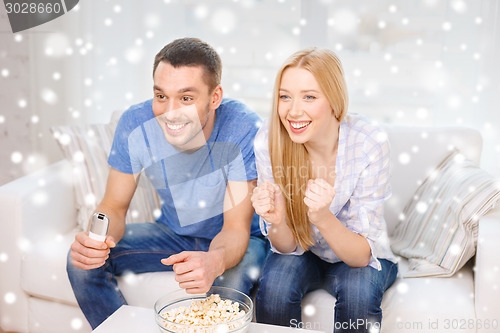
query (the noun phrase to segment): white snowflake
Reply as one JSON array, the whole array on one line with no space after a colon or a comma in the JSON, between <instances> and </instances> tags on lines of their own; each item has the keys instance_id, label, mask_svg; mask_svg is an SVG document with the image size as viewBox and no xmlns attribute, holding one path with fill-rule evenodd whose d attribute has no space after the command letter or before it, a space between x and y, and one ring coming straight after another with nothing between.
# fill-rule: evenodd
<instances>
[{"instance_id":1,"label":"white snowflake","mask_svg":"<svg viewBox=\"0 0 500 333\"><path fill-rule=\"evenodd\" d=\"M4 301L8 304L13 304L15 303L17 299L16 295L12 292L9 292L4 295Z\"/></svg>"},{"instance_id":2,"label":"white snowflake","mask_svg":"<svg viewBox=\"0 0 500 333\"><path fill-rule=\"evenodd\" d=\"M136 286L139 281L137 275L131 272L128 272L123 275L123 279L126 284L132 286Z\"/></svg>"},{"instance_id":3,"label":"white snowflake","mask_svg":"<svg viewBox=\"0 0 500 333\"><path fill-rule=\"evenodd\" d=\"M73 318L71 321L71 328L74 330L80 330L83 326L83 321L79 318Z\"/></svg>"},{"instance_id":4,"label":"white snowflake","mask_svg":"<svg viewBox=\"0 0 500 333\"><path fill-rule=\"evenodd\" d=\"M128 48L125 52L125 58L129 63L134 64L139 64L142 59L144 54L144 50L142 48L138 47L130 47L132 48Z\"/></svg>"},{"instance_id":5,"label":"white snowflake","mask_svg":"<svg viewBox=\"0 0 500 333\"><path fill-rule=\"evenodd\" d=\"M456 244L450 246L450 253L453 255L458 255L461 251L460 246L459 246ZM459 273L459 277L460 279L460 275Z\"/></svg>"},{"instance_id":6,"label":"white snowflake","mask_svg":"<svg viewBox=\"0 0 500 333\"><path fill-rule=\"evenodd\" d=\"M260 268L255 266L249 268L247 274L250 278L250 279L255 281L259 278L260 274Z\"/></svg>"},{"instance_id":7,"label":"white snowflake","mask_svg":"<svg viewBox=\"0 0 500 333\"><path fill-rule=\"evenodd\" d=\"M457 12L460 13L465 13L467 10L467 4L462 0L452 0L451 3L451 8Z\"/></svg>"},{"instance_id":8,"label":"white snowflake","mask_svg":"<svg viewBox=\"0 0 500 333\"><path fill-rule=\"evenodd\" d=\"M21 108L25 108L27 105L27 101L25 99L22 99L18 100L18 106Z\"/></svg>"},{"instance_id":9,"label":"white snowflake","mask_svg":"<svg viewBox=\"0 0 500 333\"><path fill-rule=\"evenodd\" d=\"M76 151L73 155L73 161L77 163L80 163L84 162L85 158L85 156L83 152L81 151Z\"/></svg>"},{"instance_id":10,"label":"white snowflake","mask_svg":"<svg viewBox=\"0 0 500 333\"><path fill-rule=\"evenodd\" d=\"M399 153L398 160L402 165L405 165L409 163L411 159L411 157L408 153L404 152L400 154Z\"/></svg>"},{"instance_id":11,"label":"white snowflake","mask_svg":"<svg viewBox=\"0 0 500 333\"><path fill-rule=\"evenodd\" d=\"M49 200L49 197L46 191L38 191L34 193L32 197L32 201L35 206L42 206L46 205Z\"/></svg>"},{"instance_id":12,"label":"white snowflake","mask_svg":"<svg viewBox=\"0 0 500 333\"><path fill-rule=\"evenodd\" d=\"M409 288L408 284L404 282L399 282L396 287L397 291L401 294L404 294L408 292Z\"/></svg>"},{"instance_id":13,"label":"white snowflake","mask_svg":"<svg viewBox=\"0 0 500 333\"><path fill-rule=\"evenodd\" d=\"M310 304L306 305L303 310L305 311L304 312L305 316L312 316L316 313L316 309L314 305Z\"/></svg>"},{"instance_id":14,"label":"white snowflake","mask_svg":"<svg viewBox=\"0 0 500 333\"><path fill-rule=\"evenodd\" d=\"M211 18L211 25L214 30L223 34L226 34L230 32L235 28L237 21L236 16L233 11L224 8L220 8L214 12Z\"/></svg>"},{"instance_id":15,"label":"white snowflake","mask_svg":"<svg viewBox=\"0 0 500 333\"><path fill-rule=\"evenodd\" d=\"M194 13L194 14L196 18L201 20L206 18L208 15L209 11L207 6L201 5L199 5L195 8Z\"/></svg>"},{"instance_id":16,"label":"white snowflake","mask_svg":"<svg viewBox=\"0 0 500 333\"><path fill-rule=\"evenodd\" d=\"M87 206L91 207L96 205L96 198L94 194L92 193L90 193L86 195L84 199L86 206Z\"/></svg>"},{"instance_id":17,"label":"white snowflake","mask_svg":"<svg viewBox=\"0 0 500 333\"><path fill-rule=\"evenodd\" d=\"M32 246L31 241L25 238L20 238L19 240L18 238L17 244L18 248L23 252L29 252Z\"/></svg>"},{"instance_id":18,"label":"white snowflake","mask_svg":"<svg viewBox=\"0 0 500 333\"><path fill-rule=\"evenodd\" d=\"M43 88L40 94L42 99L43 100L48 104L53 105L57 103L58 99L57 94L52 90L48 88Z\"/></svg>"},{"instance_id":19,"label":"white snowflake","mask_svg":"<svg viewBox=\"0 0 500 333\"><path fill-rule=\"evenodd\" d=\"M452 24L450 22L446 21L444 23L443 21L442 28L445 31L450 31L452 28Z\"/></svg>"},{"instance_id":20,"label":"white snowflake","mask_svg":"<svg viewBox=\"0 0 500 333\"><path fill-rule=\"evenodd\" d=\"M449 97L447 101L448 107L450 107L452 109L456 109L461 107L462 105L462 99L460 96L456 95L453 95Z\"/></svg>"},{"instance_id":21,"label":"white snowflake","mask_svg":"<svg viewBox=\"0 0 500 333\"><path fill-rule=\"evenodd\" d=\"M422 214L426 212L428 208L428 207L427 203L426 203L422 201L418 202L415 208L417 212L418 212Z\"/></svg>"},{"instance_id":22,"label":"white snowflake","mask_svg":"<svg viewBox=\"0 0 500 333\"><path fill-rule=\"evenodd\" d=\"M359 19L355 12L354 13L351 9L341 8L337 10L336 9L333 19L335 23L335 27L338 32L345 34L349 34L355 32L357 29Z\"/></svg>"},{"instance_id":23,"label":"white snowflake","mask_svg":"<svg viewBox=\"0 0 500 333\"><path fill-rule=\"evenodd\" d=\"M12 163L17 164L21 163L23 160L23 156L21 152L15 151L11 154L11 159Z\"/></svg>"}]
</instances>

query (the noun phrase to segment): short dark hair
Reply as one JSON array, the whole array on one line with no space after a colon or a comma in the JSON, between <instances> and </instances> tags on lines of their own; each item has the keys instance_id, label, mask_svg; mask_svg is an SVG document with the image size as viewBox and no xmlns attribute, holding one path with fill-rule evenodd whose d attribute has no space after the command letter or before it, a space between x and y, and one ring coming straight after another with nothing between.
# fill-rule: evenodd
<instances>
[{"instance_id":1,"label":"short dark hair","mask_svg":"<svg viewBox=\"0 0 500 333\"><path fill-rule=\"evenodd\" d=\"M202 66L205 71L204 75L205 81L209 86L210 89L214 89L221 81L222 66L220 57L214 49L208 44L197 38L181 38L175 40L168 44L159 51L155 57L153 71L153 77L159 63L163 61L168 63L174 67L187 66Z\"/></svg>"}]
</instances>

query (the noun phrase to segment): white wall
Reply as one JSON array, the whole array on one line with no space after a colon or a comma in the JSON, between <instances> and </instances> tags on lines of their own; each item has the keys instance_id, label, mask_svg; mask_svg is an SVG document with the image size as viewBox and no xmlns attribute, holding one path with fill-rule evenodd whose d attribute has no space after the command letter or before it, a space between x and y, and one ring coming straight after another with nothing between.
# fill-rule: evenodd
<instances>
[{"instance_id":1,"label":"white wall","mask_svg":"<svg viewBox=\"0 0 500 333\"><path fill-rule=\"evenodd\" d=\"M60 154L49 131L50 126L91 122L106 122L113 110L121 109L150 97L152 88L151 70L154 56L161 47L177 37L194 36L202 38L218 49L224 62L223 81L226 96L242 99L262 115L267 116L275 72L285 57L302 47L316 45L334 49L343 61L350 91L350 110L385 122L421 125L461 125L480 129L485 139L482 165L488 170L500 176L500 114L497 110L497 97L500 92L500 0L445 0L397 1L375 0L192 0L104 1L81 1L78 9L42 26L13 35L10 31L4 9L0 5L0 72L0 99L0 184L61 158Z\"/></svg>"}]
</instances>

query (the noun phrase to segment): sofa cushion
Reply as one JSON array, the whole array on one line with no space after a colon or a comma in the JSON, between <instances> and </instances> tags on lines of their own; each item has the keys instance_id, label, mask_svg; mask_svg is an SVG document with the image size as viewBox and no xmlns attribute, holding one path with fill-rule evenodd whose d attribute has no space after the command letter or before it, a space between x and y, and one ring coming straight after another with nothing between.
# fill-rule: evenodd
<instances>
[{"instance_id":1,"label":"sofa cushion","mask_svg":"<svg viewBox=\"0 0 500 333\"><path fill-rule=\"evenodd\" d=\"M476 130L458 127L441 127L437 128L409 126L398 126L384 125L391 147L391 162L392 168L391 185L393 194L386 203L384 216L387 224L389 237L393 234L394 229L405 206L411 199L417 188L434 168L448 155L452 147L458 148L467 159L479 164L482 144L481 134Z\"/></svg>"},{"instance_id":2,"label":"sofa cushion","mask_svg":"<svg viewBox=\"0 0 500 333\"><path fill-rule=\"evenodd\" d=\"M457 151L454 151L441 162L417 190L414 196L405 208L402 221L396 228L391 246L393 252L409 259L410 268L405 277L438 276L451 276L467 262L475 253L475 246L477 239L478 219L491 209L500 198L500 181L476 166Z\"/></svg>"},{"instance_id":3,"label":"sofa cushion","mask_svg":"<svg viewBox=\"0 0 500 333\"><path fill-rule=\"evenodd\" d=\"M400 333L443 332L454 331L443 329L448 322L452 326L452 321L468 323L469 319L475 319L475 312L473 299L474 295L474 284L472 268L472 262L465 266L453 277L444 279L435 277L411 279L398 278L392 286L385 292L381 307L383 312L382 327L382 333ZM302 317L304 328L313 328L328 332L333 332L334 307L336 299L325 290L319 289L307 294L304 298L302 305ZM399 263L399 271L404 274L408 269L408 263L406 259L401 259ZM472 333L476 330L467 327L459 332ZM438 328L434 327L437 320Z\"/></svg>"},{"instance_id":4,"label":"sofa cushion","mask_svg":"<svg viewBox=\"0 0 500 333\"><path fill-rule=\"evenodd\" d=\"M78 222L82 230L87 230L89 220L98 203L100 202L104 195L109 169L107 162L112 143L117 120L120 114L115 112L110 124L103 124L68 126L57 126L50 128L66 159L72 163L74 174L74 185ZM141 176L135 193L126 216L126 223L143 222L153 222L157 213L159 216L159 202L155 191L146 176Z\"/></svg>"},{"instance_id":5,"label":"sofa cushion","mask_svg":"<svg viewBox=\"0 0 500 333\"><path fill-rule=\"evenodd\" d=\"M45 239L41 241L32 243L29 251L25 252L22 259L21 268L21 287L27 294L40 297L48 300L57 301L77 306L77 302L72 290L66 271L66 260L68 252L77 230L62 236L58 236L54 239Z\"/></svg>"},{"instance_id":6,"label":"sofa cushion","mask_svg":"<svg viewBox=\"0 0 500 333\"><path fill-rule=\"evenodd\" d=\"M70 332L79 332L84 333L91 332L91 328L85 317L78 306L70 306L60 303L34 297L30 297L28 300L28 317L29 333Z\"/></svg>"}]
</instances>

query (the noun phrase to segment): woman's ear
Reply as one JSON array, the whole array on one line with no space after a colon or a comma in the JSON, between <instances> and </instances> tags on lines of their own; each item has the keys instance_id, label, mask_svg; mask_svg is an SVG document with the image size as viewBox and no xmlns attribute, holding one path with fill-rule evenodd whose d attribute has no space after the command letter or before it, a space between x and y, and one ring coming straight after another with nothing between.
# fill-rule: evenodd
<instances>
[{"instance_id":1,"label":"woman's ear","mask_svg":"<svg viewBox=\"0 0 500 333\"><path fill-rule=\"evenodd\" d=\"M211 108L215 110L216 109L219 107L222 101L223 97L223 90L221 86L222 85L217 85L214 89L211 95Z\"/></svg>"}]
</instances>

